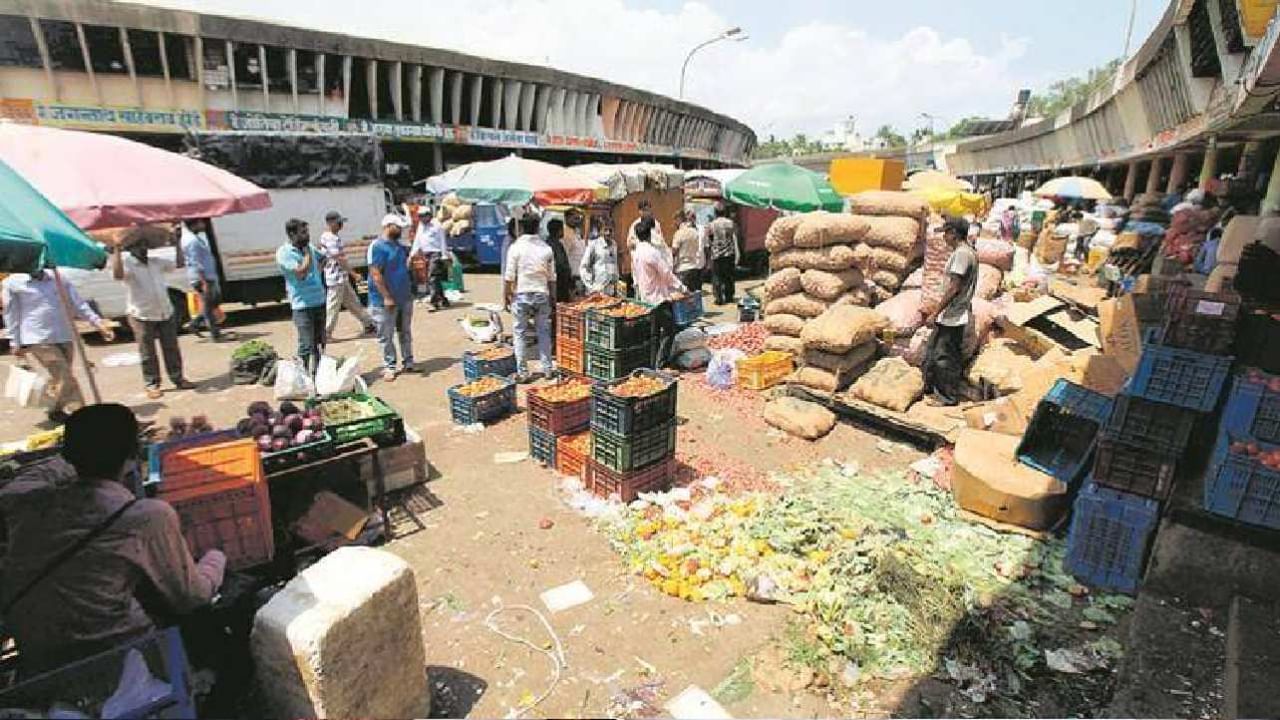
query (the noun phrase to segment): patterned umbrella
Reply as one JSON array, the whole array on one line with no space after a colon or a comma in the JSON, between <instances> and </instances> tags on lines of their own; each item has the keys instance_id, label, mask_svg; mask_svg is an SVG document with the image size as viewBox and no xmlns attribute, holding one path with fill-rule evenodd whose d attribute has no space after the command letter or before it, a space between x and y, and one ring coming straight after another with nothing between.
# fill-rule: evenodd
<instances>
[{"instance_id":1,"label":"patterned umbrella","mask_svg":"<svg viewBox=\"0 0 1280 720\"><path fill-rule=\"evenodd\" d=\"M1107 200L1114 196L1099 182L1090 178L1077 176L1067 176L1050 180L1033 193L1039 197L1055 197L1068 199Z\"/></svg>"},{"instance_id":2,"label":"patterned umbrella","mask_svg":"<svg viewBox=\"0 0 1280 720\"><path fill-rule=\"evenodd\" d=\"M453 190L461 200L471 202L491 202L511 205L524 204L532 200L542 206L561 204L587 204L607 196L607 188L561 166L511 155L495 161L479 162L454 169L439 178L453 187L447 188L445 183L435 183L436 188Z\"/></svg>"}]
</instances>

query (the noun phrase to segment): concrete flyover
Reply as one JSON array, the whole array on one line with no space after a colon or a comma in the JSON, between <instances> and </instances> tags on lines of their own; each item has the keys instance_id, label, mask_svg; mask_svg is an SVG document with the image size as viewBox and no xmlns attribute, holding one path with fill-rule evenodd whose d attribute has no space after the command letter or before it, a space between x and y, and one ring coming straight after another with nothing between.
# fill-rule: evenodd
<instances>
[{"instance_id":1,"label":"concrete flyover","mask_svg":"<svg viewBox=\"0 0 1280 720\"><path fill-rule=\"evenodd\" d=\"M1260 194L1266 188L1265 209L1280 210L1280 173L1272 171L1280 141L1280 117L1275 100L1280 88L1280 52L1277 48L1276 0L1172 0L1157 27L1135 54L1124 62L1111 87L1062 113L1007 132L964 141L939 152L941 162L951 173L977 179L980 184L1010 190L1060 174L1088 174L1106 182L1115 193L1131 198L1139 192L1169 192L1231 174L1233 187Z\"/></svg>"},{"instance_id":2,"label":"concrete flyover","mask_svg":"<svg viewBox=\"0 0 1280 720\"><path fill-rule=\"evenodd\" d=\"M540 66L500 61L461 53L244 19L125 3L90 0L10 0L0 8L0 117L22 122L135 134L152 139L176 138L189 130L272 130L375 133L384 139L389 159L409 162L417 172L438 171L449 164L515 151L562 162L656 159L697 167L744 163L756 145L755 133L736 120L695 105L634 88Z\"/></svg>"}]
</instances>

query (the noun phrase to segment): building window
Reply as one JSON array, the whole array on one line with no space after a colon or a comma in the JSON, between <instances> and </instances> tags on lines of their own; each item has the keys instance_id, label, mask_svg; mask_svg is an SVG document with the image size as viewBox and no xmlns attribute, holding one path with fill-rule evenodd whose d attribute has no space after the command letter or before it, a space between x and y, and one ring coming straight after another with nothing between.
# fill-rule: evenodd
<instances>
[{"instance_id":1,"label":"building window","mask_svg":"<svg viewBox=\"0 0 1280 720\"><path fill-rule=\"evenodd\" d=\"M137 75L151 77L163 77L164 73L159 44L159 34L155 32L131 29L127 31L131 55L132 55Z\"/></svg>"},{"instance_id":2,"label":"building window","mask_svg":"<svg viewBox=\"0 0 1280 720\"><path fill-rule=\"evenodd\" d=\"M203 51L203 79L206 86L212 90L229 87L230 83L230 74L226 59L226 41L219 39L204 38L202 43Z\"/></svg>"},{"instance_id":3,"label":"building window","mask_svg":"<svg viewBox=\"0 0 1280 720\"><path fill-rule=\"evenodd\" d=\"M233 53L235 68L235 80L237 88L261 88L263 77L263 69L260 65L258 49L258 44L245 44L235 43Z\"/></svg>"},{"instance_id":4,"label":"building window","mask_svg":"<svg viewBox=\"0 0 1280 720\"><path fill-rule=\"evenodd\" d=\"M324 90L327 96L334 98L341 98L344 92L343 68L345 63L344 57L340 55L326 54L324 66Z\"/></svg>"},{"instance_id":5,"label":"building window","mask_svg":"<svg viewBox=\"0 0 1280 720\"><path fill-rule=\"evenodd\" d=\"M56 70L65 70L84 71L85 67L78 37L74 23L64 21L40 19L39 23L48 49L51 67Z\"/></svg>"},{"instance_id":6,"label":"building window","mask_svg":"<svg viewBox=\"0 0 1280 720\"><path fill-rule=\"evenodd\" d=\"M315 52L306 50L297 50L296 54L298 89L298 93L316 93L319 89L319 85L316 65L318 56Z\"/></svg>"},{"instance_id":7,"label":"building window","mask_svg":"<svg viewBox=\"0 0 1280 720\"><path fill-rule=\"evenodd\" d=\"M28 18L10 15L0 15L0 66L10 66L39 68L43 65L38 45Z\"/></svg>"},{"instance_id":8,"label":"building window","mask_svg":"<svg viewBox=\"0 0 1280 720\"><path fill-rule=\"evenodd\" d=\"M101 73L118 73L123 74L128 72L122 44L118 28L92 25L84 25L83 30L88 47L90 60L94 72Z\"/></svg>"},{"instance_id":9,"label":"building window","mask_svg":"<svg viewBox=\"0 0 1280 720\"><path fill-rule=\"evenodd\" d=\"M165 53L169 69L170 77L174 79L194 80L195 78L192 68L193 64L191 59L194 45L191 37L183 35L164 33Z\"/></svg>"},{"instance_id":10,"label":"building window","mask_svg":"<svg viewBox=\"0 0 1280 720\"><path fill-rule=\"evenodd\" d=\"M266 46L265 51L267 63L267 77L269 85L269 90L273 92L292 93L292 86L287 58L288 50L278 47Z\"/></svg>"}]
</instances>

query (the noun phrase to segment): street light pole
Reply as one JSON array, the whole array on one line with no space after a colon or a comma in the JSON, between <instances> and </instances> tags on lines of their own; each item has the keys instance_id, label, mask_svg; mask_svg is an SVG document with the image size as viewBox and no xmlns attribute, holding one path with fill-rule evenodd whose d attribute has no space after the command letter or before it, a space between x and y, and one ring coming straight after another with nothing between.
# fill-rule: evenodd
<instances>
[{"instance_id":1,"label":"street light pole","mask_svg":"<svg viewBox=\"0 0 1280 720\"><path fill-rule=\"evenodd\" d=\"M741 28L735 26L714 37L695 46L688 54L683 63L680 76L679 91L678 97L683 100L684 96L686 72L689 64L695 53L708 46L720 41L727 40L742 41L748 39L748 36L743 32Z\"/></svg>"}]
</instances>

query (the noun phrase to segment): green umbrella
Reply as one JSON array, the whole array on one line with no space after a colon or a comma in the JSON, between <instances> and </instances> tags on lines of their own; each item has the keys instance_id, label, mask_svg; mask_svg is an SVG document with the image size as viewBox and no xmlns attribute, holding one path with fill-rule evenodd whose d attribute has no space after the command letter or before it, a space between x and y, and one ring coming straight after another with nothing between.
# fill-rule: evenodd
<instances>
[{"instance_id":1,"label":"green umbrella","mask_svg":"<svg viewBox=\"0 0 1280 720\"><path fill-rule=\"evenodd\" d=\"M0 160L0 272L15 272L30 273L45 267L69 267L90 269L103 267L108 259L105 251L59 209L4 162Z\"/></svg>"},{"instance_id":2,"label":"green umbrella","mask_svg":"<svg viewBox=\"0 0 1280 720\"><path fill-rule=\"evenodd\" d=\"M731 181L726 187L726 197L733 202L746 206L804 212L819 210L838 212L844 209L844 200L830 185L823 176L801 167L785 163L769 163L752 168Z\"/></svg>"}]
</instances>

